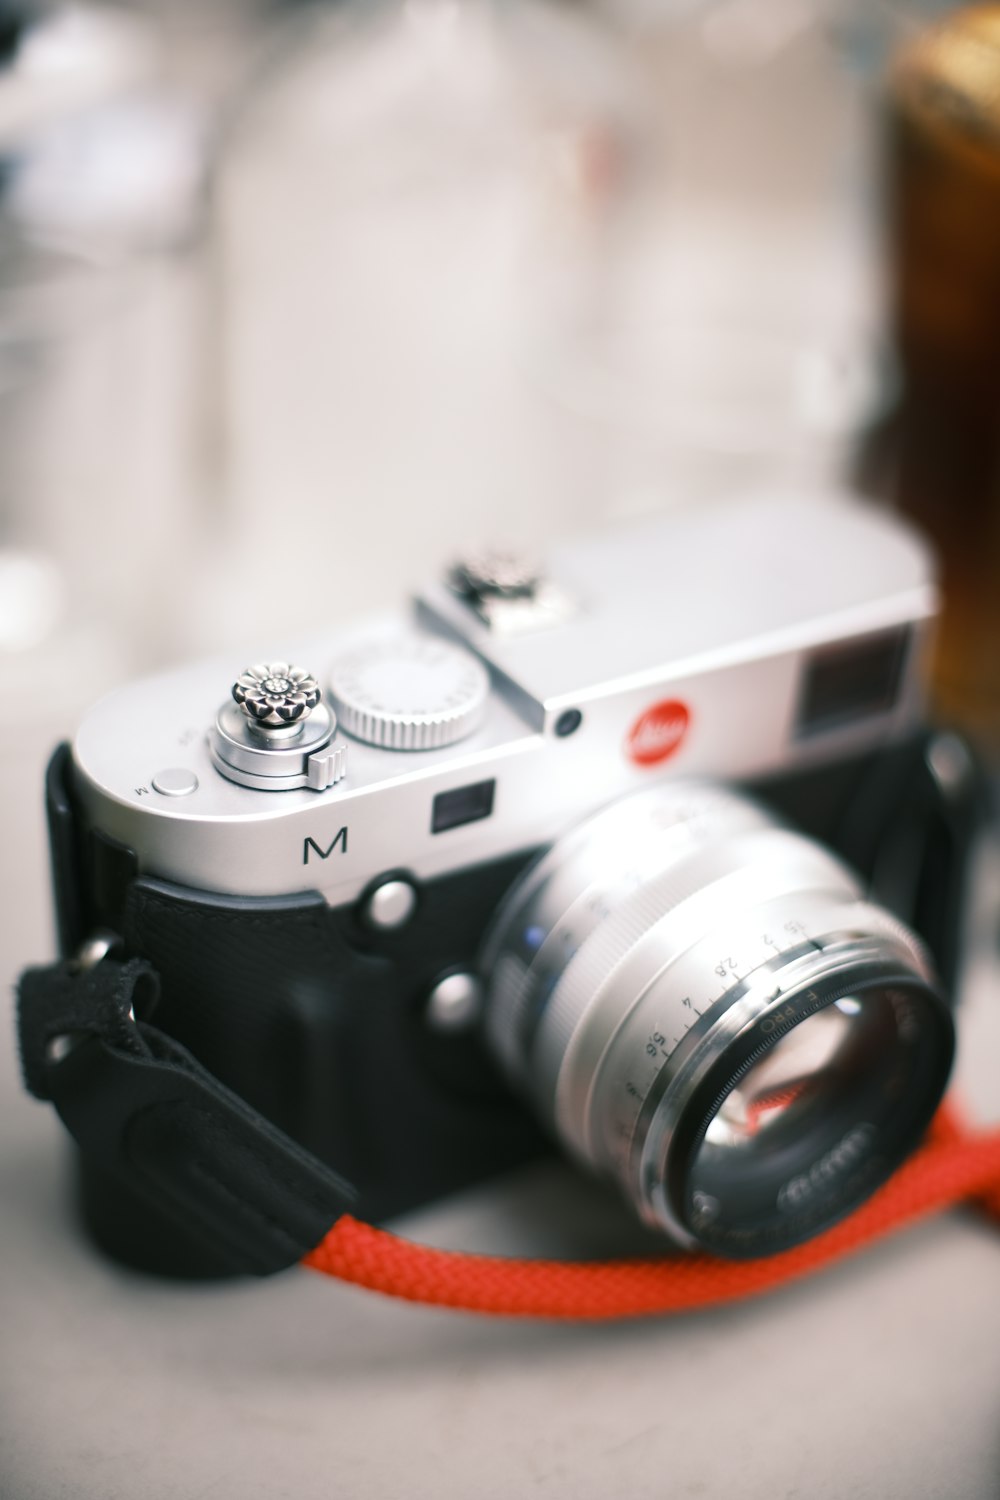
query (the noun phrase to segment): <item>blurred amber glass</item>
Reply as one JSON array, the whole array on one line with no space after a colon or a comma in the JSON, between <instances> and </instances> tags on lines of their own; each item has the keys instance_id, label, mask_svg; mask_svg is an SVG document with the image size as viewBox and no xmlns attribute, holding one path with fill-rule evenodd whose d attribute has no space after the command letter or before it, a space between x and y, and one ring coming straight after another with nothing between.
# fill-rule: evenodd
<instances>
[{"instance_id":1,"label":"blurred amber glass","mask_svg":"<svg viewBox=\"0 0 1000 1500\"><path fill-rule=\"evenodd\" d=\"M1000 4L958 11L911 43L899 57L891 79L890 140L892 261L895 326L903 376L898 479L898 503L934 539L942 559L945 606L934 669L938 712L969 729L992 755L1000 754Z\"/></svg>"}]
</instances>

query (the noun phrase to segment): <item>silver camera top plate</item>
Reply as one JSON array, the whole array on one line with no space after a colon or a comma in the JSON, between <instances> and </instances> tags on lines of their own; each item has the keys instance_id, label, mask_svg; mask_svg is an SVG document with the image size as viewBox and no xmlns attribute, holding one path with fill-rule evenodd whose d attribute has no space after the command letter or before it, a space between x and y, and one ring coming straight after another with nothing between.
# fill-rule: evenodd
<instances>
[{"instance_id":1,"label":"silver camera top plate","mask_svg":"<svg viewBox=\"0 0 1000 1500\"><path fill-rule=\"evenodd\" d=\"M388 747L346 735L346 774L326 789L259 790L230 781L213 763L208 736L241 661L208 662L124 687L88 712L74 741L75 783L85 820L135 850L142 872L233 895L272 895L319 888L332 904L353 898L381 870L406 868L423 879L546 843L599 805L660 776L697 775L740 780L833 759L895 739L917 722L922 706L921 644L937 605L932 563L918 539L896 521L850 502L743 498L715 508L679 511L551 549L542 586L556 589L567 608L535 615L536 629L492 631L485 614L443 582L422 592L414 614L361 622L344 633L304 642L263 641L244 660L282 658L309 668L329 694L332 668L374 647L383 660L398 641L403 660L416 639L458 641L489 669L490 691L468 734L455 743L414 750ZM448 705L427 704L425 721Z\"/></svg>"},{"instance_id":2,"label":"silver camera top plate","mask_svg":"<svg viewBox=\"0 0 1000 1500\"><path fill-rule=\"evenodd\" d=\"M568 707L621 692L627 684L662 681L665 674L684 678L717 666L877 630L900 621L925 617L936 609L932 565L924 544L896 521L844 497L823 501L749 496L721 505L678 510L660 517L562 543L551 550L548 575L576 607L531 631L494 630L443 582L420 593L417 606L428 621L459 636L508 681L529 721L539 728Z\"/></svg>"}]
</instances>

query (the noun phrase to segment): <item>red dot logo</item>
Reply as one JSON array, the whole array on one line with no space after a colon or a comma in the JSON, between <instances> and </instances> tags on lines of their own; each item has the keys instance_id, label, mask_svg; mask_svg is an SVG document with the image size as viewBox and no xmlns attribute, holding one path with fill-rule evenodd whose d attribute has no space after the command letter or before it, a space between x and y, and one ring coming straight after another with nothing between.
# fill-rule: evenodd
<instances>
[{"instance_id":1,"label":"red dot logo","mask_svg":"<svg viewBox=\"0 0 1000 1500\"><path fill-rule=\"evenodd\" d=\"M626 746L630 759L640 766L651 766L663 762L678 750L688 731L691 715L686 704L678 700L665 700L654 705L643 713L632 726L627 737Z\"/></svg>"}]
</instances>

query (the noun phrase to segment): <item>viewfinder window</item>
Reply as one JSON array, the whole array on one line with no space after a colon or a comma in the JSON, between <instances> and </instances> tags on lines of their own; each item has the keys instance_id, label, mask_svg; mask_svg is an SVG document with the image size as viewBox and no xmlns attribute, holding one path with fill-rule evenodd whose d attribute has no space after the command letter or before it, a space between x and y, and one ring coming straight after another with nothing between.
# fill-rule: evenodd
<instances>
[{"instance_id":1,"label":"viewfinder window","mask_svg":"<svg viewBox=\"0 0 1000 1500\"><path fill-rule=\"evenodd\" d=\"M850 724L869 716L890 711L897 702L909 639L909 630L900 629L819 650L812 655L806 665L796 735L803 737Z\"/></svg>"},{"instance_id":2,"label":"viewfinder window","mask_svg":"<svg viewBox=\"0 0 1000 1500\"><path fill-rule=\"evenodd\" d=\"M431 832L435 834L489 817L493 809L495 781L491 779L438 794L433 802Z\"/></svg>"}]
</instances>

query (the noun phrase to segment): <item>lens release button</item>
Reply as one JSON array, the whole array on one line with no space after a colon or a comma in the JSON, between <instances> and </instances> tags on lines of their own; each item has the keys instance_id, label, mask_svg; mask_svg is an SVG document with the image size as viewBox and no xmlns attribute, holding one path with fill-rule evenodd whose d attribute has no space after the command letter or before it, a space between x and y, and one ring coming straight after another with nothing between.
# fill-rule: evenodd
<instances>
[{"instance_id":1,"label":"lens release button","mask_svg":"<svg viewBox=\"0 0 1000 1500\"><path fill-rule=\"evenodd\" d=\"M430 992L426 1002L425 1015L428 1025L435 1031L448 1033L464 1031L477 1022L481 1014L484 996L483 983L474 975L467 972L453 972L440 979Z\"/></svg>"},{"instance_id":2,"label":"lens release button","mask_svg":"<svg viewBox=\"0 0 1000 1500\"><path fill-rule=\"evenodd\" d=\"M417 895L414 886L404 879L392 878L377 886L369 895L363 908L363 917L368 926L380 930L393 930L403 926L412 916L417 904Z\"/></svg>"}]
</instances>

